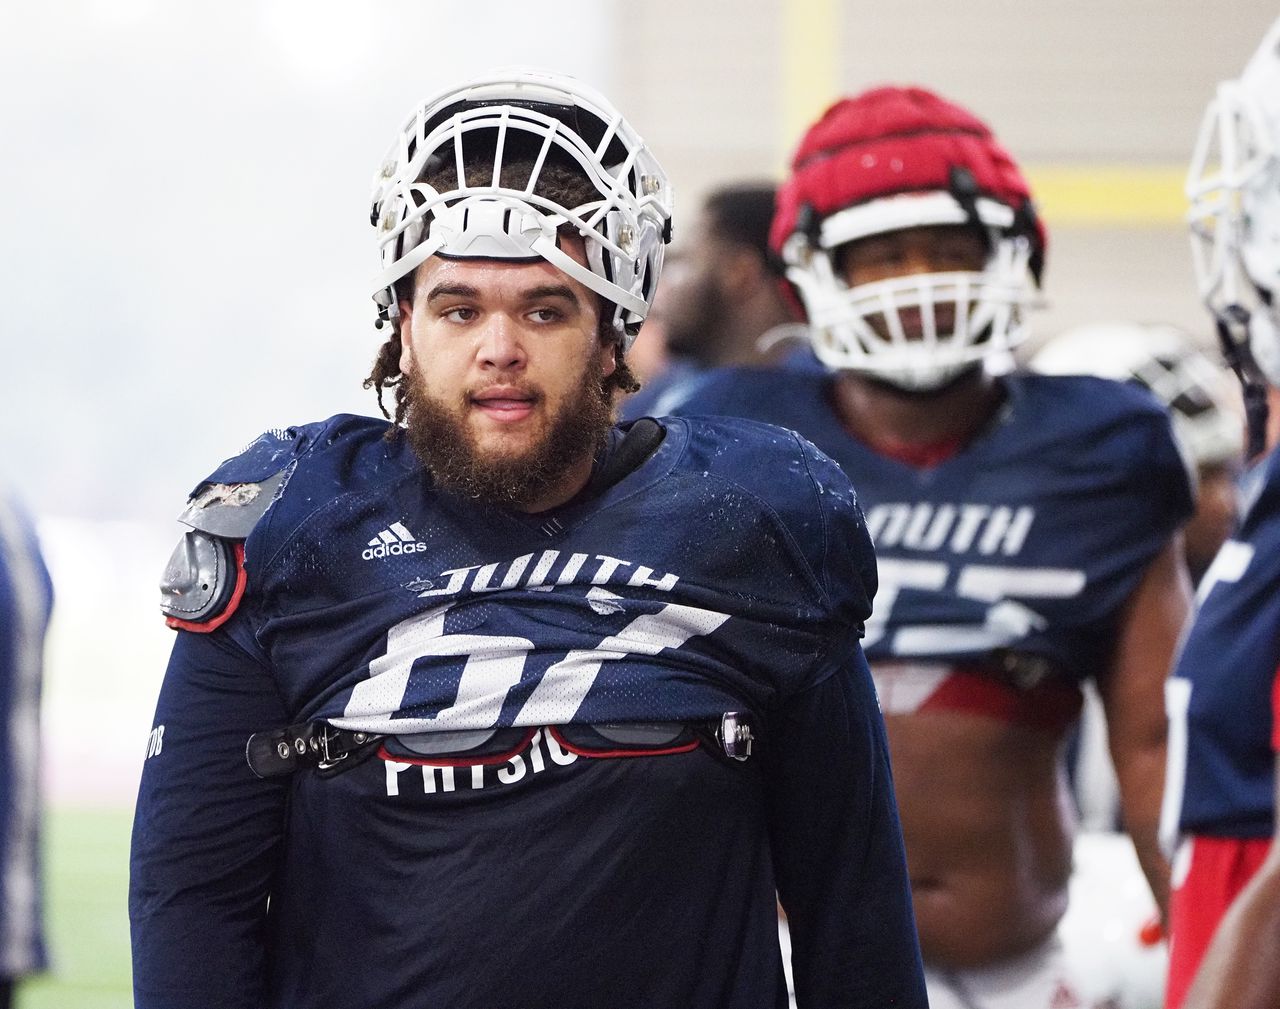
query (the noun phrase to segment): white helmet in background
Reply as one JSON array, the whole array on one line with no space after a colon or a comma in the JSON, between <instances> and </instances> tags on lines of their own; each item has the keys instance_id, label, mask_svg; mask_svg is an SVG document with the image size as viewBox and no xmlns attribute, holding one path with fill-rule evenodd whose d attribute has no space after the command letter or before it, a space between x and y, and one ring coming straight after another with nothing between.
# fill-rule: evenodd
<instances>
[{"instance_id":1,"label":"white helmet in background","mask_svg":"<svg viewBox=\"0 0 1280 1009\"><path fill-rule=\"evenodd\" d=\"M525 69L497 70L431 97L415 108L398 134L375 177L371 221L377 230L383 270L373 283L380 325L398 320L395 284L431 256L547 261L613 305L612 323L625 347L629 346L652 302L670 229L671 191L664 171L632 128L602 95L566 76ZM596 198L576 206L561 206L535 193L540 174L553 162L583 176L596 190ZM569 225L584 239L588 266L584 267L558 247L557 230ZM457 182L440 192L423 180L444 168ZM517 160L532 166L528 175L503 170Z\"/></svg>"},{"instance_id":2,"label":"white helmet in background","mask_svg":"<svg viewBox=\"0 0 1280 1009\"><path fill-rule=\"evenodd\" d=\"M1257 428L1254 410L1265 410L1260 391L1250 392L1251 362L1270 385L1280 387L1280 19L1271 28L1239 78L1221 83L1208 107L1193 154L1187 181L1193 260L1200 294L1217 321L1228 360L1245 381L1251 428Z\"/></svg>"},{"instance_id":3,"label":"white helmet in background","mask_svg":"<svg viewBox=\"0 0 1280 1009\"><path fill-rule=\"evenodd\" d=\"M1080 374L1133 382L1150 390L1169 410L1175 435L1185 456L1199 468L1238 459L1243 450L1243 416L1239 392L1228 373L1202 350L1189 334L1171 325L1148 325L1113 321L1072 328L1046 342L1030 361L1031 369L1044 374Z\"/></svg>"}]
</instances>

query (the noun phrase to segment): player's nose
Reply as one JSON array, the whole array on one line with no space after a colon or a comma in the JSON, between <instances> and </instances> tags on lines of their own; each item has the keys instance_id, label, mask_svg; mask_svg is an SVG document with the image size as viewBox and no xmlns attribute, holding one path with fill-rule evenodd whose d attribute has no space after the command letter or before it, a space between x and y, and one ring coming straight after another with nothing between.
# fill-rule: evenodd
<instances>
[{"instance_id":1,"label":"player's nose","mask_svg":"<svg viewBox=\"0 0 1280 1009\"><path fill-rule=\"evenodd\" d=\"M925 246L913 246L904 251L902 258L902 275L915 276L938 272L942 272L943 268L933 250Z\"/></svg>"},{"instance_id":2,"label":"player's nose","mask_svg":"<svg viewBox=\"0 0 1280 1009\"><path fill-rule=\"evenodd\" d=\"M495 313L487 318L478 339L477 356L482 366L505 370L521 366L526 358L521 332L516 322L503 313Z\"/></svg>"}]
</instances>

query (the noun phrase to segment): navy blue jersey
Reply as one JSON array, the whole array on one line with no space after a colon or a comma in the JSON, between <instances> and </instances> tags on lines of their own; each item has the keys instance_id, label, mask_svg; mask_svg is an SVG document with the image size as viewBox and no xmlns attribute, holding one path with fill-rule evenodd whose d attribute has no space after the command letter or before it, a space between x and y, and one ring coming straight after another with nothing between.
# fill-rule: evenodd
<instances>
[{"instance_id":1,"label":"navy blue jersey","mask_svg":"<svg viewBox=\"0 0 1280 1009\"><path fill-rule=\"evenodd\" d=\"M1252 497L1237 534L1223 545L1197 591L1198 611L1165 690L1170 720L1170 746L1162 840L1171 847L1177 832L1239 838L1270 838L1274 829L1275 764L1273 698L1280 659L1280 452L1274 452L1246 478L1246 499Z\"/></svg>"},{"instance_id":2,"label":"navy blue jersey","mask_svg":"<svg viewBox=\"0 0 1280 1009\"><path fill-rule=\"evenodd\" d=\"M0 976L13 977L44 968L47 964L42 919L39 840L38 759L40 751L39 718L44 643L52 605L52 587L30 519L12 500L0 493L0 724L5 728L0 738Z\"/></svg>"},{"instance_id":3,"label":"navy blue jersey","mask_svg":"<svg viewBox=\"0 0 1280 1009\"><path fill-rule=\"evenodd\" d=\"M1016 680L1037 680L1047 669L1071 683L1106 670L1120 612L1149 564L1193 508L1188 473L1177 451L1164 410L1145 392L1096 378L1011 375L1001 379L1005 400L985 430L959 451L934 466L918 467L882 455L848 434L830 403L832 376L792 368L769 372L733 370L705 382L679 412L750 417L794 429L839 463L857 487L877 553L880 587L863 646L873 666L880 660L1011 665Z\"/></svg>"},{"instance_id":4,"label":"navy blue jersey","mask_svg":"<svg viewBox=\"0 0 1280 1009\"><path fill-rule=\"evenodd\" d=\"M663 416L669 412L668 405L675 405L688 399L708 373L708 369L690 360L678 359L667 366L661 373L646 381L641 389L623 401L620 408L620 414L624 420L632 420L646 416Z\"/></svg>"},{"instance_id":5,"label":"navy blue jersey","mask_svg":"<svg viewBox=\"0 0 1280 1009\"><path fill-rule=\"evenodd\" d=\"M243 545L248 587L234 616L211 634L180 632L156 712L161 749L146 761L135 823L130 900L139 1009L185 1006L783 1006L786 1000L775 928L775 891L790 914L801 1005L925 1005L882 725L858 642L875 584L874 556L849 481L833 463L791 433L749 423L671 421L656 452L618 482L537 516L491 508L438 491L401 439L387 443L385 423L342 417L264 437L201 485L251 484L284 471L284 485ZM389 738L377 757L329 779L305 770L287 779L256 780L244 762L250 733L314 718ZM658 754L580 745L593 726L662 722L698 725L731 710L755 719L758 753L739 764L702 739ZM487 737L517 740L499 754L440 756L423 740Z\"/></svg>"}]
</instances>

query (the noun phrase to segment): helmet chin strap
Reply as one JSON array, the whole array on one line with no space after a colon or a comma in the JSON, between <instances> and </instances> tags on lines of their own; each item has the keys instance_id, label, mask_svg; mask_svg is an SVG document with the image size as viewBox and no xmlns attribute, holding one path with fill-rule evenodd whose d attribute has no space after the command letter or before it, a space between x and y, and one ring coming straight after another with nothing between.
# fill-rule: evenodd
<instances>
[{"instance_id":1,"label":"helmet chin strap","mask_svg":"<svg viewBox=\"0 0 1280 1009\"><path fill-rule=\"evenodd\" d=\"M1274 309L1258 307L1249 316L1249 346L1255 362L1262 375L1270 385L1280 388L1280 327L1277 323Z\"/></svg>"},{"instance_id":2,"label":"helmet chin strap","mask_svg":"<svg viewBox=\"0 0 1280 1009\"><path fill-rule=\"evenodd\" d=\"M1252 314L1240 304L1229 304L1215 315L1216 327L1225 361L1240 381L1247 424L1246 459L1252 460L1265 450L1268 414L1267 393L1267 380L1252 351L1249 336ZM1256 317L1251 323L1256 326L1260 323Z\"/></svg>"}]
</instances>

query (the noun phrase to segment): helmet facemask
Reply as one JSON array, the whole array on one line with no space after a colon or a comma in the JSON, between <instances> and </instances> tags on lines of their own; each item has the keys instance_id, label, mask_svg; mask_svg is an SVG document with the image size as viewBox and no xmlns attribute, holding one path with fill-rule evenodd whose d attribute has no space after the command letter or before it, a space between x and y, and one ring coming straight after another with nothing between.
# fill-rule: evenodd
<instances>
[{"instance_id":1,"label":"helmet facemask","mask_svg":"<svg viewBox=\"0 0 1280 1009\"><path fill-rule=\"evenodd\" d=\"M372 214L384 269L374 283L380 324L398 319L395 284L431 256L512 260L545 260L604 299L612 310L612 325L624 347L629 346L652 301L669 231L671 195L665 174L634 131L601 96L565 78L523 71L485 77L422 103L399 133L375 181ZM564 167L588 181L595 198L567 207L538 194L539 182L551 164ZM563 229L578 234L585 241L586 268L560 248L558 236ZM439 190L423 180L440 178L444 166L452 166L451 185Z\"/></svg>"},{"instance_id":2,"label":"helmet facemask","mask_svg":"<svg viewBox=\"0 0 1280 1009\"><path fill-rule=\"evenodd\" d=\"M1215 318L1224 355L1242 382L1250 433L1249 456L1263 449L1267 409L1264 383L1280 388L1280 225L1280 21L1276 21L1239 79L1221 83L1207 110L1195 146L1186 184L1193 264L1201 297Z\"/></svg>"},{"instance_id":3,"label":"helmet facemask","mask_svg":"<svg viewBox=\"0 0 1280 1009\"><path fill-rule=\"evenodd\" d=\"M1212 314L1240 338L1263 322L1264 336L1273 333L1276 325L1252 317L1275 309L1265 303L1280 286L1280 158L1262 112L1239 80L1222 83L1207 110L1196 145L1186 185L1190 207L1188 213L1193 265L1201 297ZM1267 347L1254 347L1254 357L1280 358ZM1280 367L1265 376L1274 385L1280 385Z\"/></svg>"},{"instance_id":4,"label":"helmet facemask","mask_svg":"<svg viewBox=\"0 0 1280 1009\"><path fill-rule=\"evenodd\" d=\"M786 277L805 307L816 354L829 368L862 373L910 392L935 392L980 365L1007 368L1011 349L1026 336L1025 320L1042 273L1048 237L1034 210L1028 185L1017 166L981 119L928 90L915 87L881 87L835 102L803 136L792 160L792 173L780 188L770 242L786 264ZM916 264L885 280L890 269L846 272L841 257L860 254L846 247L861 240L894 234L915 245ZM961 228L980 238L982 252L952 257L944 245L932 248L933 235L905 235L915 229Z\"/></svg>"},{"instance_id":5,"label":"helmet facemask","mask_svg":"<svg viewBox=\"0 0 1280 1009\"><path fill-rule=\"evenodd\" d=\"M794 284L807 310L815 354L828 368L866 373L894 386L917 393L936 390L985 361L1006 354L1026 337L1025 315L1034 301L1029 269L1033 248L1026 237L1013 231L1014 213L1009 207L987 199L978 200L977 221L969 220L964 209L946 192L897 196L841 211L823 221L816 246L801 232L795 233L783 248L787 279ZM839 249L846 243L885 232L934 225L968 226L979 230L989 251L982 270L913 274L849 286L838 268ZM915 317L910 325L904 319L904 311Z\"/></svg>"}]
</instances>

